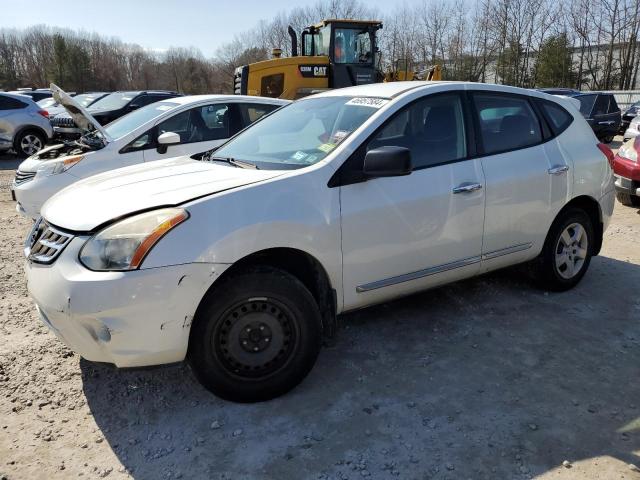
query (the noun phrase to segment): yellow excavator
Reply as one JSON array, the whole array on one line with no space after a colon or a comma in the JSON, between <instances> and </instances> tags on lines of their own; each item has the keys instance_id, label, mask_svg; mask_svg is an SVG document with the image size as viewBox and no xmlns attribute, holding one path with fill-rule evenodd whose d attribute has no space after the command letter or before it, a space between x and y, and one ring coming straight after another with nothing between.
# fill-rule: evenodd
<instances>
[{"instance_id":1,"label":"yellow excavator","mask_svg":"<svg viewBox=\"0 0 640 480\"><path fill-rule=\"evenodd\" d=\"M379 71L378 51L376 34L382 27L382 22L373 20L330 19L305 28L301 34L301 54L298 53L298 35L290 25L288 32L291 38L291 57L282 57L281 49L274 49L272 59L237 67L234 74L234 93L238 94L289 99L296 99L328 89L381 82L408 80L441 80L441 67L437 65L421 72L411 71L409 62L401 60L394 62L391 68L385 72Z\"/></svg>"}]
</instances>

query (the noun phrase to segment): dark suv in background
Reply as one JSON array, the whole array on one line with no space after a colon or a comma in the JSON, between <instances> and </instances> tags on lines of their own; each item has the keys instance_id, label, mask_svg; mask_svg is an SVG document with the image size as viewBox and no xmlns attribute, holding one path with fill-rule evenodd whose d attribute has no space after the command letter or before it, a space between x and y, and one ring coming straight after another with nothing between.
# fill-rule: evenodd
<instances>
[{"instance_id":1,"label":"dark suv in background","mask_svg":"<svg viewBox=\"0 0 640 480\"><path fill-rule=\"evenodd\" d=\"M590 125L598 139L606 143L610 143L619 132L622 122L621 115L621 111L613 95L608 93L590 92L572 96L580 101L580 111Z\"/></svg>"},{"instance_id":2,"label":"dark suv in background","mask_svg":"<svg viewBox=\"0 0 640 480\"><path fill-rule=\"evenodd\" d=\"M151 91L120 91L114 92L102 98L88 107L87 110L101 125L105 125L125 115L130 112L146 105L182 95L173 91L164 91L155 90ZM64 112L50 119L54 130L54 137L61 138L76 138L81 135L81 131L75 124L68 113Z\"/></svg>"}]
</instances>

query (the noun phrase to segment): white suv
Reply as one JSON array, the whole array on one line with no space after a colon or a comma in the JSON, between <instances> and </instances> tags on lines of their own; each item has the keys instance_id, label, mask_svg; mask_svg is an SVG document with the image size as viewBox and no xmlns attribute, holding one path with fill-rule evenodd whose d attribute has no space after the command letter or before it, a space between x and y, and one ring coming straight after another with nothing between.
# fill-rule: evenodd
<instances>
[{"instance_id":1,"label":"white suv","mask_svg":"<svg viewBox=\"0 0 640 480\"><path fill-rule=\"evenodd\" d=\"M614 206L614 182L605 147L599 147L593 132L573 104L561 98L511 87L470 83L407 82L372 85L330 91L295 102L262 119L208 156L205 162L179 158L114 171L81 181L50 199L26 244L28 286L43 320L64 342L87 359L127 367L170 363L188 358L202 384L221 397L238 401L260 401L280 395L297 385L313 367L323 336L334 333L337 314L518 263L529 262L537 279L549 290L566 290L579 282L599 249Z\"/></svg>"},{"instance_id":2,"label":"white suv","mask_svg":"<svg viewBox=\"0 0 640 480\"><path fill-rule=\"evenodd\" d=\"M36 219L44 202L54 194L78 180L113 169L176 156L198 154L216 147L263 115L290 102L285 100L231 95L199 95L170 98L144 106L114 121L103 127L82 105L52 83L53 98L66 109L84 134L79 140L56 145L40 150L20 164L11 188L17 211Z\"/></svg>"}]
</instances>

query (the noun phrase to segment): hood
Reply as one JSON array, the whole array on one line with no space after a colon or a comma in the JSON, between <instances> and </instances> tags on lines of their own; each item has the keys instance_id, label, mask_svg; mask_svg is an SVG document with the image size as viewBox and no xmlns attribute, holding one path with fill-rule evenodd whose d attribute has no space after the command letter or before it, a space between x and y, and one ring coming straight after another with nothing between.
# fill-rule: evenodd
<instances>
[{"instance_id":1,"label":"hood","mask_svg":"<svg viewBox=\"0 0 640 480\"><path fill-rule=\"evenodd\" d=\"M157 207L177 205L199 197L258 182L282 175L285 171L244 169L220 164L193 160L188 157L178 157L173 159L161 160L110 171L79 181L61 191L49 199L41 209L42 216L49 222L59 227L73 231L86 232L114 219L136 212Z\"/></svg>"},{"instance_id":2,"label":"hood","mask_svg":"<svg viewBox=\"0 0 640 480\"><path fill-rule=\"evenodd\" d=\"M69 114L77 126L81 129L83 134L89 133L95 130L99 131L102 135L105 141L108 142L112 140L105 130L95 118L82 106L73 100L74 99L56 85L52 83L50 87L53 93L54 98Z\"/></svg>"}]
</instances>

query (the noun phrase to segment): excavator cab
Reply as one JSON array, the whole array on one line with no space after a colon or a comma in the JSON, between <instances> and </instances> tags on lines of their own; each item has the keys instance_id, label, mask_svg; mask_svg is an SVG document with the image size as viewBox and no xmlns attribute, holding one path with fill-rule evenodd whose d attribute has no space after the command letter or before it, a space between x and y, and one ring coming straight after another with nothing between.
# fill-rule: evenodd
<instances>
[{"instance_id":1,"label":"excavator cab","mask_svg":"<svg viewBox=\"0 0 640 480\"><path fill-rule=\"evenodd\" d=\"M296 32L289 26L289 32L292 43L292 56L283 58L278 49L274 49L272 59L239 67L235 70L234 81L234 90L236 94L253 95L294 99L329 89L373 83L381 81L375 65L377 51L376 32L383 27L380 21L342 20L330 19L304 29L301 38L302 51L298 56L298 40Z\"/></svg>"}]
</instances>

